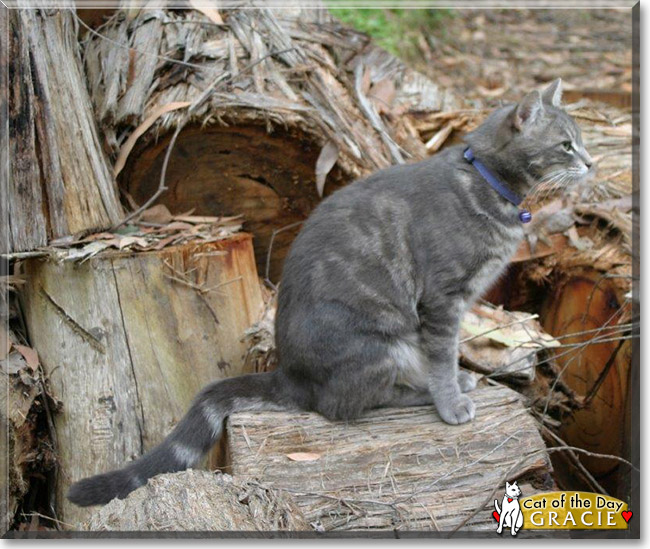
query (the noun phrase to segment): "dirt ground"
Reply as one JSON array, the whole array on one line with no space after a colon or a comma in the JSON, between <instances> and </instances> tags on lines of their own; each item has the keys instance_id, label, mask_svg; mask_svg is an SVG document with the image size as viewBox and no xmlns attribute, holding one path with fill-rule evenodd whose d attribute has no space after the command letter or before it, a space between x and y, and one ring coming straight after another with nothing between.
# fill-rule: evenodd
<instances>
[{"instance_id":1,"label":"dirt ground","mask_svg":"<svg viewBox=\"0 0 650 549\"><path fill-rule=\"evenodd\" d=\"M572 92L597 91L593 97L622 107L627 105L632 88L632 10L576 9L533 9L485 10L454 10L439 32L422 38L418 44L423 57L416 67L442 86L451 88L468 102L468 106L489 107L497 105L502 101L517 100L523 93L561 76L570 101Z\"/></svg>"}]
</instances>

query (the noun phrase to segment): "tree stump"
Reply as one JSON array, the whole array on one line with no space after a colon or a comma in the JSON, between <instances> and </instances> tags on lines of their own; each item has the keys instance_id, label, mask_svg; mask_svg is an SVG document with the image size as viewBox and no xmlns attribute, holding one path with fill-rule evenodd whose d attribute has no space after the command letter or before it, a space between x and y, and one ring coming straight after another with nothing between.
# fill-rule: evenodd
<instances>
[{"instance_id":1,"label":"tree stump","mask_svg":"<svg viewBox=\"0 0 650 549\"><path fill-rule=\"evenodd\" d=\"M522 396L504 386L481 386L471 393L477 408L475 421L459 426L445 425L431 406L376 410L353 422L331 422L316 414L288 412L236 413L227 419L229 471L236 476L262 479L266 485L285 490L293 495L308 522L320 530L417 530L449 532L468 519L462 531L494 529L492 492L501 493L506 480L525 478L543 482L549 480L550 465L535 421L522 404Z\"/></svg>"},{"instance_id":2,"label":"tree stump","mask_svg":"<svg viewBox=\"0 0 650 549\"><path fill-rule=\"evenodd\" d=\"M245 346L241 340L245 331L261 314L263 304L255 267L250 235L240 234L230 238L209 243L198 242L142 253L104 252L81 263L44 261L33 259L26 261L25 308L30 335L56 395L64 404L63 413L55 418L61 467L57 492L61 520L72 524L88 517L88 511L71 505L64 497L68 485L83 477L116 468L137 457L161 441L186 411L190 402L201 387L214 380L243 373ZM183 272L191 281L181 278Z\"/></svg>"},{"instance_id":3,"label":"tree stump","mask_svg":"<svg viewBox=\"0 0 650 549\"><path fill-rule=\"evenodd\" d=\"M324 9L219 9L219 26L198 10L140 10L134 18L118 11L101 29L110 39L133 48L130 52L114 43L88 34L85 60L91 94L107 147L112 152L121 187L140 205L155 195L173 131L182 130L170 154L164 183L167 190L157 199L175 214L191 208L203 215L244 214L247 231L254 233L258 272L265 273L271 239L270 278L277 282L288 247L303 221L320 200L319 191L331 192L351 180L392 164L425 157L426 151L405 113L411 110L440 110L454 104L454 97L383 50L370 44L368 37L339 24ZM159 60L141 51L166 57Z\"/></svg>"},{"instance_id":4,"label":"tree stump","mask_svg":"<svg viewBox=\"0 0 650 549\"><path fill-rule=\"evenodd\" d=\"M11 177L3 203L2 216L9 224L1 223L0 253L29 250L46 245L49 240L90 230L106 228L119 221L123 215L117 194L117 187L101 148L80 56L75 22L69 10L8 9L9 31L8 54L3 46L3 55L8 55L9 73L8 83L0 79L1 91L9 90L9 125L11 132L9 155Z\"/></svg>"}]
</instances>

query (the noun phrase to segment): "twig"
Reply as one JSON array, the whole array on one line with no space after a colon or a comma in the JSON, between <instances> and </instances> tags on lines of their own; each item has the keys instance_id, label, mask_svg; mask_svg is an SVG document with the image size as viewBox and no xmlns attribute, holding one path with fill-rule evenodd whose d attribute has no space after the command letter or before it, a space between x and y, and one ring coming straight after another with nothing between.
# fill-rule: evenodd
<instances>
[{"instance_id":1,"label":"twig","mask_svg":"<svg viewBox=\"0 0 650 549\"><path fill-rule=\"evenodd\" d=\"M468 516L452 530L448 537L450 537L463 527L470 520L485 508L491 501L497 491L500 487L510 476L514 471L525 463L529 458L542 453L549 453L570 450L587 455L591 457L611 459L621 462L629 466L639 473L639 469L632 463L618 456L607 454L600 454L592 452L573 446L564 445L550 448L541 449L528 454L508 469L501 479L501 483L496 486L485 500L482 505L478 506L475 511Z\"/></svg>"},{"instance_id":2,"label":"twig","mask_svg":"<svg viewBox=\"0 0 650 549\"><path fill-rule=\"evenodd\" d=\"M609 358L592 387L587 393L586 397L584 398L583 405L588 406L591 402L597 392L607 376L620 350L625 342L625 339L621 339L619 343L612 353L611 353Z\"/></svg>"},{"instance_id":3,"label":"twig","mask_svg":"<svg viewBox=\"0 0 650 549\"><path fill-rule=\"evenodd\" d=\"M265 281L273 290L277 290L277 288L270 280L270 266L271 256L273 245L276 235L284 231L295 227L303 223L305 221L299 221L285 226L279 229L274 230L271 236L267 253L265 271Z\"/></svg>"}]
</instances>

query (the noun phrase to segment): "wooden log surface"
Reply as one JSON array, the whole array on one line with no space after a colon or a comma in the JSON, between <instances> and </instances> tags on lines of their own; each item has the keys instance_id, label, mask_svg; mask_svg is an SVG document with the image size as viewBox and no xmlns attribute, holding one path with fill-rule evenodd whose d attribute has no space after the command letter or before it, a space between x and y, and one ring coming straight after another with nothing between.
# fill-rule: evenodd
<instances>
[{"instance_id":1,"label":"wooden log surface","mask_svg":"<svg viewBox=\"0 0 650 549\"><path fill-rule=\"evenodd\" d=\"M250 235L243 234L209 243L195 242L179 246L170 246L159 251L135 253L105 252L83 262L27 260L25 267L25 302L27 322L31 336L56 395L64 404L63 413L55 418L61 467L57 492L60 519L72 524L88 517L87 510L73 506L63 497L68 485L81 478L118 467L159 443L186 411L190 402L201 387L214 380L242 373L246 349L240 338L261 312L263 305L255 267ZM184 272L191 279L189 283L180 278Z\"/></svg>"},{"instance_id":2,"label":"wooden log surface","mask_svg":"<svg viewBox=\"0 0 650 549\"><path fill-rule=\"evenodd\" d=\"M450 531L468 517L464 530L494 529L490 495L494 489L500 495L506 479L510 481L526 475L544 477L550 470L545 448L535 422L521 403L521 395L503 386L482 386L471 393L477 408L475 421L456 427L443 423L431 406L376 410L353 422L331 422L316 414L288 412L235 413L227 419L229 470L236 476L262 479L266 485L284 489L292 494L309 523L318 530L407 530Z\"/></svg>"},{"instance_id":3,"label":"wooden log surface","mask_svg":"<svg viewBox=\"0 0 650 549\"><path fill-rule=\"evenodd\" d=\"M102 150L85 81L77 39L75 22L69 10L9 9L9 122L11 133L9 157L11 161L6 214L9 222L0 235L0 252L24 251L45 245L50 239L94 229L106 228L119 221L123 215L114 179Z\"/></svg>"},{"instance_id":4,"label":"wooden log surface","mask_svg":"<svg viewBox=\"0 0 650 549\"><path fill-rule=\"evenodd\" d=\"M166 532L182 531L203 532L232 532L236 531L253 533L309 530L309 526L290 495L258 484L224 475L201 471L188 470L184 472L160 475L149 480L147 484L133 492L124 500L115 499L94 513L80 529L89 531Z\"/></svg>"}]
</instances>

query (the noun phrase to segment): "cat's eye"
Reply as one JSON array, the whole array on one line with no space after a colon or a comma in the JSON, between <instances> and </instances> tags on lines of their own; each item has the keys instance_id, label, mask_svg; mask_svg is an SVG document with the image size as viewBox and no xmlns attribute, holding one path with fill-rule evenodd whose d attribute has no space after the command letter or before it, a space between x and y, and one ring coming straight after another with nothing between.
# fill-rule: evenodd
<instances>
[{"instance_id":1,"label":"cat's eye","mask_svg":"<svg viewBox=\"0 0 650 549\"><path fill-rule=\"evenodd\" d=\"M573 148L573 146L571 141L565 141L561 144L563 148L563 149L568 152L572 152Z\"/></svg>"}]
</instances>

